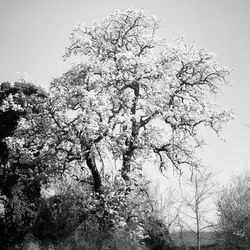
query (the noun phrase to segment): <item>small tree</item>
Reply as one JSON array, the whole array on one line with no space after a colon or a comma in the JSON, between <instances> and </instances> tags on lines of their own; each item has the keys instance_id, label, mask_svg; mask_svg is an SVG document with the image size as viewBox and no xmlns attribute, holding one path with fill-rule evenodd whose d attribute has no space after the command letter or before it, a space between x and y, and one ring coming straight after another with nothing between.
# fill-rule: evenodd
<instances>
[{"instance_id":1,"label":"small tree","mask_svg":"<svg viewBox=\"0 0 250 250\"><path fill-rule=\"evenodd\" d=\"M250 195L250 172L245 172L233 177L230 185L224 187L220 193L218 197L217 206L218 211L219 221L217 232L217 238L218 242L222 247L222 249L249 249L250 247Z\"/></svg>"},{"instance_id":2,"label":"small tree","mask_svg":"<svg viewBox=\"0 0 250 250\"><path fill-rule=\"evenodd\" d=\"M215 193L215 187L212 181L213 176L212 172L209 171L205 168L194 169L191 177L189 181L181 187L181 198L182 208L180 213L182 217L181 221L184 223L184 227L188 228L196 238L196 248L199 250L201 249L202 238L200 233L212 226L212 221L209 221L209 213L211 213L212 197Z\"/></svg>"},{"instance_id":3,"label":"small tree","mask_svg":"<svg viewBox=\"0 0 250 250\"><path fill-rule=\"evenodd\" d=\"M152 190L150 196L155 198L154 211L154 216L158 218L161 221L166 224L168 229L174 230L176 222L177 222L179 215L181 206L178 199L178 191L179 190L174 187L169 185L166 189L162 190L159 189L160 187L157 183Z\"/></svg>"}]
</instances>

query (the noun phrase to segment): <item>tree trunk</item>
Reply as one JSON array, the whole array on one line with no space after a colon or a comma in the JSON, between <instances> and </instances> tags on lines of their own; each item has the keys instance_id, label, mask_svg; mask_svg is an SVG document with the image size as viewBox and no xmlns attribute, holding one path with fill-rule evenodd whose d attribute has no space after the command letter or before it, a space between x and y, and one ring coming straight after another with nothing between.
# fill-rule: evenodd
<instances>
[{"instance_id":1,"label":"tree trunk","mask_svg":"<svg viewBox=\"0 0 250 250\"><path fill-rule=\"evenodd\" d=\"M102 189L102 183L101 176L98 169L96 164L94 152L92 147L90 147L89 150L86 155L86 163L91 172L93 178L94 186L94 190L95 192L101 194L103 190Z\"/></svg>"},{"instance_id":2,"label":"tree trunk","mask_svg":"<svg viewBox=\"0 0 250 250\"><path fill-rule=\"evenodd\" d=\"M198 205L196 208L196 240L197 250L200 250L200 223L198 209Z\"/></svg>"},{"instance_id":3,"label":"tree trunk","mask_svg":"<svg viewBox=\"0 0 250 250\"><path fill-rule=\"evenodd\" d=\"M196 236L197 240L196 238L197 244L197 250L200 250L200 234L201 233L197 232L197 238Z\"/></svg>"},{"instance_id":4,"label":"tree trunk","mask_svg":"<svg viewBox=\"0 0 250 250\"><path fill-rule=\"evenodd\" d=\"M128 174L129 173L131 169L131 165L132 155L133 154L132 151L130 152L126 152L123 156L123 162L121 172L122 178L126 181L130 180L129 179Z\"/></svg>"}]
</instances>

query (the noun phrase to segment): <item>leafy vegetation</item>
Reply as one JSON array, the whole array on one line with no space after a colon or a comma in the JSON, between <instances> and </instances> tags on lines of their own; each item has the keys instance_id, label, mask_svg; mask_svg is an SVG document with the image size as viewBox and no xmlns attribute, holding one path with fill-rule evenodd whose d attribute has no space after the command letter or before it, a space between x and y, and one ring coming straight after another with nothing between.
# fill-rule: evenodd
<instances>
[{"instance_id":1,"label":"leafy vegetation","mask_svg":"<svg viewBox=\"0 0 250 250\"><path fill-rule=\"evenodd\" d=\"M39 88L31 84L16 83L12 86L11 84L6 82L1 84L0 89L0 101L1 105L0 114L1 119L0 132L0 147L1 151L0 160L0 183L2 211L2 215L0 218L0 245L8 250L9 246L11 250L13 245L19 244L23 241L24 237L30 229L30 225L35 217L37 207L37 203L40 197L41 182L45 180L39 176L39 172L43 174L43 170L41 165L36 165L35 162L25 162L10 151L7 145L7 138L11 138L20 121L33 114L39 112L39 105L46 97L46 93Z\"/></svg>"},{"instance_id":2,"label":"leafy vegetation","mask_svg":"<svg viewBox=\"0 0 250 250\"><path fill-rule=\"evenodd\" d=\"M217 232L217 238L218 242L222 247L222 249L249 249L250 243L249 239L250 219L250 188L249 184L250 178L250 172L243 172L243 173L233 177L232 181L230 186L224 187L219 195L219 198L217 204L219 216L219 222Z\"/></svg>"}]
</instances>

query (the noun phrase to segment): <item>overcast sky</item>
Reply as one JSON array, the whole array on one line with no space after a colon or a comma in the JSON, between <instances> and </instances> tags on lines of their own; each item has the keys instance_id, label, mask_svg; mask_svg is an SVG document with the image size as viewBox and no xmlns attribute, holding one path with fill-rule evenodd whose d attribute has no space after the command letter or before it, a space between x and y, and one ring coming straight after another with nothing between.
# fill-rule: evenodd
<instances>
[{"instance_id":1,"label":"overcast sky","mask_svg":"<svg viewBox=\"0 0 250 250\"><path fill-rule=\"evenodd\" d=\"M202 155L206 163L219 174L218 177L223 181L227 180L231 173L246 168L250 169L250 128L246 127L250 124L250 84L248 74L250 63L250 0L160 0L105 0L99 1L93 0L0 0L0 83L6 81L15 82L18 78L17 72L25 72L29 75L39 84L47 89L52 78L58 76L69 68L69 63L63 62L62 56L69 41L68 39L74 25L80 23L104 18L116 9L126 9L130 7L146 10L150 14L157 16L161 21L161 35L169 38L183 36L189 42L195 42L200 47L206 47L208 51L215 52L217 56L217 61L223 65L233 69L231 76L231 86L223 89L223 94L217 101L235 112L235 120L226 125L222 134L226 141L222 141L212 134L206 134L208 146L204 147Z\"/></svg>"}]
</instances>

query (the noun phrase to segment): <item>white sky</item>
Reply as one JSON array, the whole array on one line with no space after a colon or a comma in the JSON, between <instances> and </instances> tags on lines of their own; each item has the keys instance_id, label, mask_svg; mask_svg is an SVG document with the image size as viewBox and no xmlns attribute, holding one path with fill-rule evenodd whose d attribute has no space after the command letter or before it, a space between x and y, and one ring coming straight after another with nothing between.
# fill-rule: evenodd
<instances>
[{"instance_id":1,"label":"white sky","mask_svg":"<svg viewBox=\"0 0 250 250\"><path fill-rule=\"evenodd\" d=\"M183 36L188 41L195 41L199 47L206 47L208 51L215 52L220 63L230 68L234 68L231 77L232 86L223 89L223 95L217 101L227 107L234 110L235 120L226 125L222 134L226 142L220 140L213 134L206 134L208 146L204 147L202 155L206 163L214 170L219 173L217 177L223 183L232 173L246 168L250 169L250 130L246 125L250 125L250 118L249 114L250 108L250 86L248 75L250 60L250 0L244 0L181 0L135 0L105 0L101 1L93 0L89 1L83 0L0 0L0 83L6 81L15 82L18 78L17 72L25 72L43 87L48 88L50 80L64 72L69 68L69 63L63 62L62 56L69 41L69 36L75 24L103 18L110 14L114 9L126 9L130 7L138 9L143 9L156 16L162 21L161 35L169 38Z\"/></svg>"}]
</instances>

